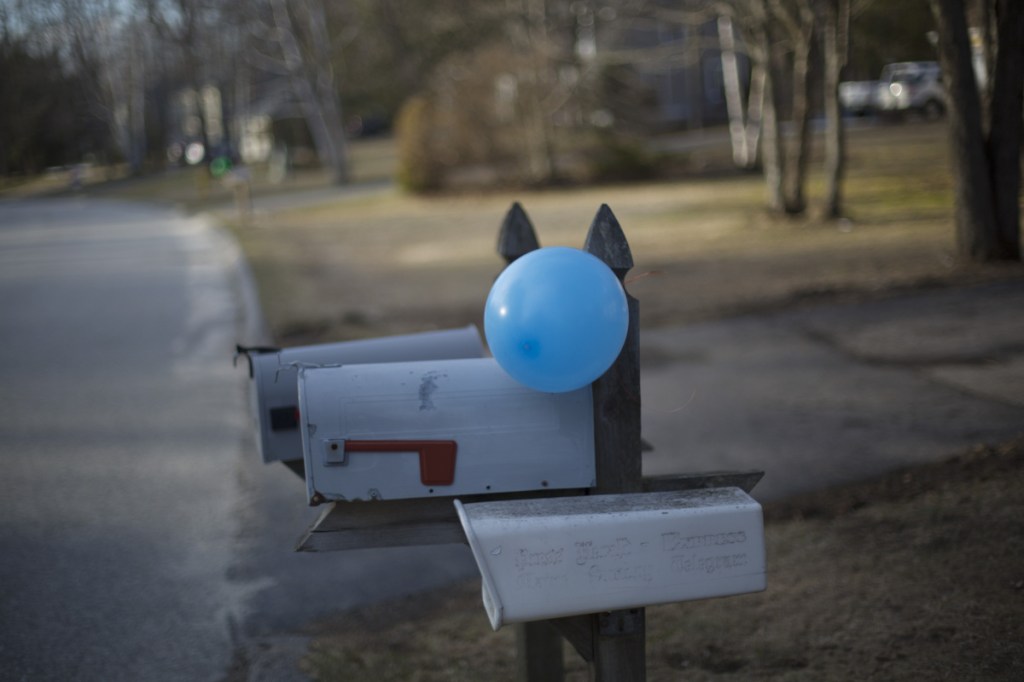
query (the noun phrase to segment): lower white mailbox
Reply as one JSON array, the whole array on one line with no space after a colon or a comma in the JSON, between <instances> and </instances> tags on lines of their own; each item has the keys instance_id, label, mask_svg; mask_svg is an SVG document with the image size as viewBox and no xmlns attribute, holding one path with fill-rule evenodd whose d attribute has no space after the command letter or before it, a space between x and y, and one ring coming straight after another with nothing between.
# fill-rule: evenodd
<instances>
[{"instance_id":1,"label":"lower white mailbox","mask_svg":"<svg viewBox=\"0 0 1024 682\"><path fill-rule=\"evenodd\" d=\"M331 368L303 368L298 376L299 408L308 496L312 505L328 500L389 499L591 487L595 484L593 405L590 386L571 392L555 394L537 392L516 382L492 359L465 359L357 365Z\"/></svg>"},{"instance_id":2,"label":"lower white mailbox","mask_svg":"<svg viewBox=\"0 0 1024 682\"><path fill-rule=\"evenodd\" d=\"M462 504L458 499L454 503L482 577L484 606L494 630L506 624L759 591L765 589L765 547L761 505L737 487L676 492L551 498Z\"/></svg>"}]
</instances>

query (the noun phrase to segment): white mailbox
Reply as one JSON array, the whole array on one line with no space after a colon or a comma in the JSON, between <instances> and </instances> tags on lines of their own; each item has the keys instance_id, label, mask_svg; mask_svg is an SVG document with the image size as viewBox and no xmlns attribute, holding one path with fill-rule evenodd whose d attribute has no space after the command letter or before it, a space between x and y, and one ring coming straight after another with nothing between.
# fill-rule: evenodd
<instances>
[{"instance_id":1,"label":"white mailbox","mask_svg":"<svg viewBox=\"0 0 1024 682\"><path fill-rule=\"evenodd\" d=\"M455 505L481 575L484 606L494 630L506 624L759 591L765 589L765 547L761 505L737 487L658 493L567 497L462 504L456 499Z\"/></svg>"},{"instance_id":2,"label":"white mailbox","mask_svg":"<svg viewBox=\"0 0 1024 682\"><path fill-rule=\"evenodd\" d=\"M281 351L253 354L250 359L255 389L253 409L258 423L260 452L264 462L281 461L299 461L303 459L301 437L298 430L298 367L462 358L480 358L483 354L482 340L475 326L471 325L461 329L436 331L364 340L288 348Z\"/></svg>"},{"instance_id":3,"label":"white mailbox","mask_svg":"<svg viewBox=\"0 0 1024 682\"><path fill-rule=\"evenodd\" d=\"M299 399L308 496L313 505L327 500L392 499L550 489L587 488L595 484L593 409L590 386L570 393L548 394L526 388L507 375L492 358L360 365L331 368L303 368L299 374Z\"/></svg>"}]
</instances>

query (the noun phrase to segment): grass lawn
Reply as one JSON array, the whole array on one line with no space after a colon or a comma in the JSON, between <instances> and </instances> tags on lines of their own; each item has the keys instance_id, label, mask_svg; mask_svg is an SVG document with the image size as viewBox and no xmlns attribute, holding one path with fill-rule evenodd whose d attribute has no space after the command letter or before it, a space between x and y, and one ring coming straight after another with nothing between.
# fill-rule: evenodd
<instances>
[{"instance_id":1,"label":"grass lawn","mask_svg":"<svg viewBox=\"0 0 1024 682\"><path fill-rule=\"evenodd\" d=\"M636 268L629 274L631 293L640 300L642 329L838 296L871 295L898 287L948 283L1021 272L1019 268L963 266L954 258L952 204L943 124L917 124L860 129L851 133L849 173L846 185L847 219L837 222L773 217L765 210L763 180L757 175L730 175L665 182L417 198L395 192L347 199L304 209L258 216L250 225L234 227L256 273L265 313L278 342L291 345L479 323L487 291L503 263L494 250L498 227L512 201L521 201L535 225L542 245L581 246L597 207L606 202L619 218L632 247ZM813 215L824 179L812 171L808 185Z\"/></svg>"},{"instance_id":2,"label":"grass lawn","mask_svg":"<svg viewBox=\"0 0 1024 682\"><path fill-rule=\"evenodd\" d=\"M932 680L1017 682L1024 671L1024 441L995 448L979 447L948 461L893 473L874 481L839 488L765 506L769 589L764 593L654 607L647 609L647 671L650 682L775 680L799 682L884 680L890 682ZM480 600L479 580L444 590L358 610L321 624L304 667L320 681L371 680L394 682L467 682L516 679L515 637L513 626L492 633ZM566 681L579 682L590 679L585 663L565 644Z\"/></svg>"}]
</instances>

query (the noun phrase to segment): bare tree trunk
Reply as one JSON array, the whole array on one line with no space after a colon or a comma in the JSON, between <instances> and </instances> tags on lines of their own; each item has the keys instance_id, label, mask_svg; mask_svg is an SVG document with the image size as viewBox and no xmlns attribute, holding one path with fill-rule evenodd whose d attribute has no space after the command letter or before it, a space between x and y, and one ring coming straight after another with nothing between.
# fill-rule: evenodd
<instances>
[{"instance_id":1,"label":"bare tree trunk","mask_svg":"<svg viewBox=\"0 0 1024 682\"><path fill-rule=\"evenodd\" d=\"M756 168L760 162L759 145L762 132L764 107L765 103L765 88L766 70L764 66L756 61L752 63L748 96L745 137L746 136L746 147L751 151L750 168Z\"/></svg>"},{"instance_id":2,"label":"bare tree trunk","mask_svg":"<svg viewBox=\"0 0 1024 682\"><path fill-rule=\"evenodd\" d=\"M761 143L763 166L769 208L774 211L780 211L784 209L783 179L783 169L785 162L778 112L779 95L777 85L776 72L767 15L762 10L756 30L758 47L757 51L763 64L764 82L763 132Z\"/></svg>"},{"instance_id":3,"label":"bare tree trunk","mask_svg":"<svg viewBox=\"0 0 1024 682\"><path fill-rule=\"evenodd\" d=\"M725 15L719 15L717 22L725 96L729 120L729 130L734 164L739 168L750 169L756 158L756 152L748 145L747 124L741 88L732 19Z\"/></svg>"},{"instance_id":4,"label":"bare tree trunk","mask_svg":"<svg viewBox=\"0 0 1024 682\"><path fill-rule=\"evenodd\" d=\"M785 168L784 188L784 209L787 214L794 215L803 213L806 208L806 199L804 189L809 153L809 107L810 87L809 76L810 46L809 42L795 46L792 71L793 81L792 125L794 130L789 139L789 149L786 155L787 164Z\"/></svg>"},{"instance_id":5,"label":"bare tree trunk","mask_svg":"<svg viewBox=\"0 0 1024 682\"><path fill-rule=\"evenodd\" d=\"M551 65L548 58L549 42L547 31L547 0L526 0L522 9L526 47L529 51L530 74L527 80L530 84L527 100L528 111L526 125L529 173L532 181L540 183L549 182L557 178L557 168L548 114L545 109L543 91L549 82Z\"/></svg>"},{"instance_id":6,"label":"bare tree trunk","mask_svg":"<svg viewBox=\"0 0 1024 682\"><path fill-rule=\"evenodd\" d=\"M850 0L827 0L825 8L824 44L825 76L824 108L826 121L825 144L826 194L824 214L828 218L839 218L842 213L842 184L845 167L845 133L839 97L839 86L844 68L848 60L850 16Z\"/></svg>"},{"instance_id":7,"label":"bare tree trunk","mask_svg":"<svg viewBox=\"0 0 1024 682\"><path fill-rule=\"evenodd\" d=\"M320 105L321 117L330 140L331 158L336 183L343 184L349 182L349 165L348 142L345 136L340 98L331 61L331 49L330 40L327 30L327 23L322 0L303 0L303 4L312 45L314 65L316 100Z\"/></svg>"},{"instance_id":8,"label":"bare tree trunk","mask_svg":"<svg viewBox=\"0 0 1024 682\"><path fill-rule=\"evenodd\" d=\"M972 52L969 40L963 0L930 0L939 36L938 54L945 80L949 102L948 123L950 132L953 182L954 186L956 234L958 252L963 257L978 261L999 259L1001 252L993 203L993 195L989 163L982 131L981 105L972 63ZM1020 109L1015 113L1019 120Z\"/></svg>"},{"instance_id":9,"label":"bare tree trunk","mask_svg":"<svg viewBox=\"0 0 1024 682\"><path fill-rule=\"evenodd\" d=\"M800 0L792 4L771 0L768 21L779 26L792 51L792 99L791 122L794 133L790 136L783 172L784 209L787 214L795 215L803 213L807 207L804 189L809 153L810 59L815 31L815 18L809 0Z\"/></svg>"},{"instance_id":10,"label":"bare tree trunk","mask_svg":"<svg viewBox=\"0 0 1024 682\"><path fill-rule=\"evenodd\" d=\"M133 173L137 174L141 172L147 151L145 121L145 91L147 78L145 60L145 49L142 44L141 27L131 35L132 46L131 86L131 150L130 163Z\"/></svg>"},{"instance_id":11,"label":"bare tree trunk","mask_svg":"<svg viewBox=\"0 0 1024 682\"><path fill-rule=\"evenodd\" d=\"M332 171L335 184L343 184L349 181L349 167L347 147L342 121L340 104L329 59L329 47L326 43L326 35L318 33L324 30L325 20L321 0L305 0L302 4L309 34L314 44L315 64L309 64L303 56L294 27L287 0L271 0L277 37L292 86L301 106L321 163Z\"/></svg>"},{"instance_id":12,"label":"bare tree trunk","mask_svg":"<svg viewBox=\"0 0 1024 682\"><path fill-rule=\"evenodd\" d=\"M988 153L991 172L994 210L997 231L995 257L1001 259L1020 260L1020 208L1019 204L1021 177L1022 108L1024 104L1024 5L1018 0L996 0L996 16L998 49L994 69L990 72L991 88L991 124L989 128Z\"/></svg>"}]
</instances>

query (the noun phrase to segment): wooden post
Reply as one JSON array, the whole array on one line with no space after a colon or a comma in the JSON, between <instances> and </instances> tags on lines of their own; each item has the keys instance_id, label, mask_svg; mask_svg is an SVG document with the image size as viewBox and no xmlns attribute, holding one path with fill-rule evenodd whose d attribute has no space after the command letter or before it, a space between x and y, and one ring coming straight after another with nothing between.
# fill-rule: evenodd
<instances>
[{"instance_id":1,"label":"wooden post","mask_svg":"<svg viewBox=\"0 0 1024 682\"><path fill-rule=\"evenodd\" d=\"M593 383L597 492L601 494L635 493L643 490L640 429L639 302L626 292L629 311L629 326L624 346L616 361L603 376ZM595 682L639 682L646 679L645 654L645 609L637 608L589 616ZM594 218L583 249L604 261L622 282L633 264L630 248L617 219L607 205L602 205Z\"/></svg>"},{"instance_id":2,"label":"wooden post","mask_svg":"<svg viewBox=\"0 0 1024 682\"><path fill-rule=\"evenodd\" d=\"M529 252L539 248L539 243L533 226L529 218L519 202L515 202L508 211L499 230L497 251L505 260L507 265Z\"/></svg>"},{"instance_id":3,"label":"wooden post","mask_svg":"<svg viewBox=\"0 0 1024 682\"><path fill-rule=\"evenodd\" d=\"M561 636L549 623L542 621L522 623L515 626L517 643L518 675L519 682L561 682L564 678L564 665ZM517 202L510 207L503 221L499 232L497 248L498 252L505 260L507 265L540 246L533 226L522 206Z\"/></svg>"}]
</instances>

